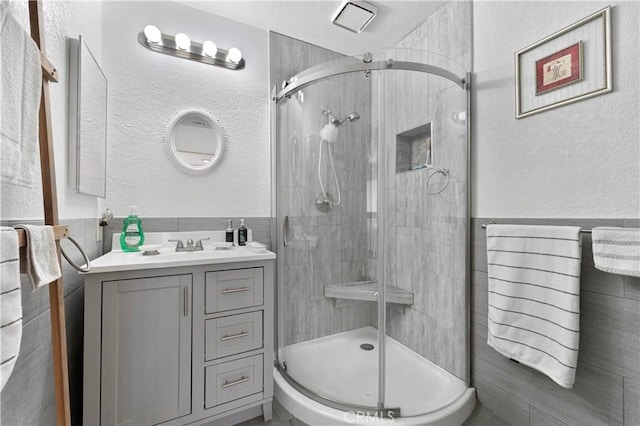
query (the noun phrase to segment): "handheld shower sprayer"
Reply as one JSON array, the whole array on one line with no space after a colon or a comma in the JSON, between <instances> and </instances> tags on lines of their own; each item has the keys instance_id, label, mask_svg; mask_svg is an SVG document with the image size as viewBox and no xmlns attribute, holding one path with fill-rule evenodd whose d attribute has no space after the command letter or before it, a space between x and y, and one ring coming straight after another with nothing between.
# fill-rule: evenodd
<instances>
[{"instance_id":1,"label":"handheld shower sprayer","mask_svg":"<svg viewBox=\"0 0 640 426\"><path fill-rule=\"evenodd\" d=\"M318 176L321 192L316 199L316 208L321 211L326 213L331 209L340 204L341 200L340 188L332 156L332 149L330 143L334 143L338 137L338 127L347 121L352 122L360 119L360 115L356 112L351 113L341 120L336 119L327 107L321 107L323 115L327 116L329 122L320 132L320 142L318 158ZM337 195L337 200L334 201L333 197L325 189L321 170L323 146L325 141L328 142L328 154L331 171L336 185Z\"/></svg>"}]
</instances>

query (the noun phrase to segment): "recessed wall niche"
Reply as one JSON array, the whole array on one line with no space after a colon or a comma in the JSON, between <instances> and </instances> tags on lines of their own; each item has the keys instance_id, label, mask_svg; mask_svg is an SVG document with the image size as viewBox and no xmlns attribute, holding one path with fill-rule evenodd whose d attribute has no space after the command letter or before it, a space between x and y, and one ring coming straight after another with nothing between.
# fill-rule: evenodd
<instances>
[{"instance_id":1,"label":"recessed wall niche","mask_svg":"<svg viewBox=\"0 0 640 426\"><path fill-rule=\"evenodd\" d=\"M396 173L433 167L433 144L432 121L396 135Z\"/></svg>"}]
</instances>

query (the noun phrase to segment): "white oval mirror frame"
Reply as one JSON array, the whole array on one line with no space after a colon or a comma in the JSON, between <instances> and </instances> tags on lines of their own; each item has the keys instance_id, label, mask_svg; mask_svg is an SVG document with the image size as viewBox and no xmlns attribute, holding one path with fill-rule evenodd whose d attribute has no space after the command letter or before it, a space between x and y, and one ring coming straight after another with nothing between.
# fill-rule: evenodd
<instances>
[{"instance_id":1,"label":"white oval mirror frame","mask_svg":"<svg viewBox=\"0 0 640 426\"><path fill-rule=\"evenodd\" d=\"M176 112L167 123L163 137L166 154L181 171L194 175L206 175L216 169L225 158L228 146L227 135L219 120L207 110L195 107L191 107ZM187 133L192 137L197 140L182 140L178 137Z\"/></svg>"}]
</instances>

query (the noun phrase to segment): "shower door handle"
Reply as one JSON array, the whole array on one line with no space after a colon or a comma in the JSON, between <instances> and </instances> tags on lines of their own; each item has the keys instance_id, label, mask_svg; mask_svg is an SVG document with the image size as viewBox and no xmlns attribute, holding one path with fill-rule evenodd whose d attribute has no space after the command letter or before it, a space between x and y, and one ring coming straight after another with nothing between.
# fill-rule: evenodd
<instances>
[{"instance_id":1,"label":"shower door handle","mask_svg":"<svg viewBox=\"0 0 640 426\"><path fill-rule=\"evenodd\" d=\"M289 217L287 214L284 219L283 226L283 243L284 247L288 247L289 243L288 238L289 240Z\"/></svg>"}]
</instances>

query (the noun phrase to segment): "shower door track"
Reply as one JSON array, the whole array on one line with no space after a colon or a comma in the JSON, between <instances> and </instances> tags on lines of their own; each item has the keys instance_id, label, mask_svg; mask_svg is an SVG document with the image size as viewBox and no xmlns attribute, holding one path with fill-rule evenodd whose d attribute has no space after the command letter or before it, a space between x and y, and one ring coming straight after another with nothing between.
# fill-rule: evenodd
<instances>
[{"instance_id":1,"label":"shower door track","mask_svg":"<svg viewBox=\"0 0 640 426\"><path fill-rule=\"evenodd\" d=\"M347 412L368 414L370 416L376 416L380 418L395 419L401 417L401 408L384 408L358 405L354 404L343 403L319 394L307 388L299 383L288 374L284 368L281 368L278 362L277 367L284 379L301 393L311 399L330 407Z\"/></svg>"},{"instance_id":2,"label":"shower door track","mask_svg":"<svg viewBox=\"0 0 640 426\"><path fill-rule=\"evenodd\" d=\"M299 78L289 84L278 93L274 99L277 104L282 98L290 96L292 92L299 90L312 83L318 80L337 75L346 74L361 71L365 72L369 71L400 70L414 71L437 75L453 82L463 89L467 89L467 82L465 78L460 78L455 74L445 69L431 65L404 61L394 61L390 59L387 61L379 61L367 63L361 62L341 65L321 70Z\"/></svg>"}]
</instances>

